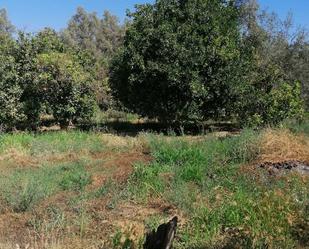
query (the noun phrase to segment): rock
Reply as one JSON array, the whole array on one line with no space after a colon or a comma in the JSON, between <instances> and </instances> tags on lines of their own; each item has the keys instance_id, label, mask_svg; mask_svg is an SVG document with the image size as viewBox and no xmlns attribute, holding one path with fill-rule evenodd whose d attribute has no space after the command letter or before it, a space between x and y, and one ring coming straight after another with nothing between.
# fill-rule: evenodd
<instances>
[{"instance_id":1,"label":"rock","mask_svg":"<svg viewBox=\"0 0 309 249\"><path fill-rule=\"evenodd\" d=\"M285 173L294 172L298 173L301 175L308 175L309 177L309 165L305 162L300 161L296 160L289 160L291 161L275 162L277 163L269 162L265 162L259 165L259 167L265 169L272 175L280 175Z\"/></svg>"},{"instance_id":2,"label":"rock","mask_svg":"<svg viewBox=\"0 0 309 249\"><path fill-rule=\"evenodd\" d=\"M147 233L146 238L146 240L144 244L144 249L172 249L172 245L176 232L177 225L178 219L176 215L174 218L167 223L162 224L158 227L157 231L154 230L149 233Z\"/></svg>"}]
</instances>

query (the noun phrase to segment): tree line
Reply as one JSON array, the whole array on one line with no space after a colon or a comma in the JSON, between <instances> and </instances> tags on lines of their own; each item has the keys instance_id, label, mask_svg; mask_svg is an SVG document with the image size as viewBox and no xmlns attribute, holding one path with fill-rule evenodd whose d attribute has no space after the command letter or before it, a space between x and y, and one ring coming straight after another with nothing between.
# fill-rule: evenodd
<instances>
[{"instance_id":1,"label":"tree line","mask_svg":"<svg viewBox=\"0 0 309 249\"><path fill-rule=\"evenodd\" d=\"M147 117L170 123L189 122L200 122L208 119L221 120L236 120L243 125L257 125L276 124L287 118L302 119L305 109L309 107L309 44L306 29L294 27L291 15L282 21L276 14L261 10L255 0L158 0L153 4L137 5L135 11L128 14L128 20L122 23L106 10L101 17L94 13L90 13L79 7L64 30L58 32L48 27L34 34L30 34L16 30L9 20L5 9L0 10L0 128L8 130L16 128L38 129L43 115L50 114L63 128L72 123L79 124L91 121L96 109L106 110L112 108L119 108Z\"/></svg>"},{"instance_id":2,"label":"tree line","mask_svg":"<svg viewBox=\"0 0 309 249\"><path fill-rule=\"evenodd\" d=\"M18 127L37 130L44 114L50 114L63 128L72 123L90 122L96 108L107 109L113 104L108 84L108 65L114 53L122 43L124 32L124 25L120 25L116 17L107 12L100 18L94 13L87 13L83 8L78 8L76 13L70 20L66 29L58 33L50 28L46 28L34 34L17 31L8 19L6 11L2 9L0 13L0 122L3 129L12 129Z\"/></svg>"}]
</instances>

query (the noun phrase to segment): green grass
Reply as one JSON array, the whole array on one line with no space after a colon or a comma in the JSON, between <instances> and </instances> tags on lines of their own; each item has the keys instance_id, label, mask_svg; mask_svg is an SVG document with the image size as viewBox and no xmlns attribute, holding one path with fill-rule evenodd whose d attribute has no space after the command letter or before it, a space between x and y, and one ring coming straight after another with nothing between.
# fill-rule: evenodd
<instances>
[{"instance_id":1,"label":"green grass","mask_svg":"<svg viewBox=\"0 0 309 249\"><path fill-rule=\"evenodd\" d=\"M16 212L23 212L30 209L40 201L60 191L83 191L86 186L91 183L90 176L85 169L85 162L81 161L78 162L68 163L50 166L51 165L44 165L37 169L28 169L16 170L8 176L0 177L1 198L5 200L7 207Z\"/></svg>"},{"instance_id":2,"label":"green grass","mask_svg":"<svg viewBox=\"0 0 309 249\"><path fill-rule=\"evenodd\" d=\"M28 224L36 231L60 231L71 228L82 239L88 236L87 231L96 215L103 215L103 221L108 213L99 214L91 211L96 210L95 203L104 203L104 210L114 213L119 212L119 203L130 199L131 203L147 206L149 200L159 198L175 206L182 214L180 218L186 221L179 229L175 249L240 248L250 249L257 248L305 248L309 246L309 182L295 175L279 178L271 177L259 168L253 171L245 166L252 164L260 154L263 131L244 130L240 135L224 138L220 138L210 135L196 137L177 137L170 132L170 136L143 134L141 141L111 136L103 139L99 133L74 131L68 132L51 132L40 134L21 133L17 134L4 134L0 136L0 156L4 157L11 150L18 152L37 162L33 165L18 165L19 160L1 161L0 190L0 213L17 212L21 214L34 214ZM153 160L147 164L141 163L136 164L128 182L119 184L113 178L113 169L104 167L105 163L111 164L117 157L122 147L126 153L131 150L150 151ZM127 238L120 230L110 237L114 248L132 248L133 242L128 238L124 244L121 238ZM145 217L145 227L151 229L155 228L163 221L169 218L167 214L161 213ZM66 196L65 210L57 200L52 200L43 211L44 215L39 212L41 202L60 192ZM288 127L292 132L306 134L307 124L295 124ZM106 179L101 185L91 185L92 176L102 177ZM53 155L66 155L71 153L75 156L69 157L64 160L53 160ZM100 158L91 154L108 150L107 154L99 153ZM138 143L136 147L127 144ZM51 160L43 161L51 156Z\"/></svg>"},{"instance_id":3,"label":"green grass","mask_svg":"<svg viewBox=\"0 0 309 249\"><path fill-rule=\"evenodd\" d=\"M185 228L180 231L180 239L176 243L177 248L292 248L300 244L301 239L295 236L295 224L296 220L300 221L303 225L307 223L304 213L304 209L309 203L309 184L301 181L300 177L292 177L275 181L270 179L264 172L258 170L254 175L242 170L241 166L253 161L259 155L259 133L247 130L239 136L223 139L207 137L202 141L194 143L184 140L174 139L167 141L163 137L149 136L149 142L154 161L148 165L136 164L135 171L130 180L128 188L131 194L131 198L144 202L153 197L159 197L171 202L178 208L184 211L189 220ZM300 229L297 234L302 234Z\"/></svg>"},{"instance_id":4,"label":"green grass","mask_svg":"<svg viewBox=\"0 0 309 249\"><path fill-rule=\"evenodd\" d=\"M303 121L300 122L295 120L286 120L286 121L282 123L282 126L291 130L292 132L297 133L302 133L308 135L309 135L309 114L307 113Z\"/></svg>"},{"instance_id":5,"label":"green grass","mask_svg":"<svg viewBox=\"0 0 309 249\"><path fill-rule=\"evenodd\" d=\"M139 116L135 114L110 109L104 112L98 110L95 114L93 121L95 124L100 124L109 122L114 121L128 122L135 121L139 119Z\"/></svg>"},{"instance_id":6,"label":"green grass","mask_svg":"<svg viewBox=\"0 0 309 249\"><path fill-rule=\"evenodd\" d=\"M0 153L4 153L8 149L13 149L30 154L32 156L55 154L66 152L67 153L77 153L86 150L93 153L102 151L105 147L102 141L97 133L91 133L76 131L70 132L49 132L41 134L24 133L10 134L4 134L0 135Z\"/></svg>"}]
</instances>

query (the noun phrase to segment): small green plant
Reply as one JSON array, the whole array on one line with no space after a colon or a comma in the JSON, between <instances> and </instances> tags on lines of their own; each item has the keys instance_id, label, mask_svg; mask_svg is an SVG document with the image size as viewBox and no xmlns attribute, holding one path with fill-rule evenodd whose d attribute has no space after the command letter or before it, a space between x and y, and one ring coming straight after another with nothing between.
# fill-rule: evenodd
<instances>
[{"instance_id":1,"label":"small green plant","mask_svg":"<svg viewBox=\"0 0 309 249\"><path fill-rule=\"evenodd\" d=\"M116 249L135 249L136 247L134 245L133 241L126 235L120 230L117 230L113 237L113 248Z\"/></svg>"},{"instance_id":2,"label":"small green plant","mask_svg":"<svg viewBox=\"0 0 309 249\"><path fill-rule=\"evenodd\" d=\"M80 192L84 190L87 185L91 183L91 176L86 172L84 168L81 164L78 164L73 167L62 167L64 175L59 184L63 190L80 191Z\"/></svg>"},{"instance_id":3,"label":"small green plant","mask_svg":"<svg viewBox=\"0 0 309 249\"><path fill-rule=\"evenodd\" d=\"M44 198L47 194L44 190L40 185L40 184L32 179L29 180L24 182L17 182L13 183L18 185L12 186L8 189L4 190L5 199L8 204L13 210L15 212L24 212L32 208L35 203Z\"/></svg>"},{"instance_id":4,"label":"small green plant","mask_svg":"<svg viewBox=\"0 0 309 249\"><path fill-rule=\"evenodd\" d=\"M90 173L87 173L82 162L68 163L57 165L50 167L50 165L45 165L40 168L36 169L15 170L8 177L0 176L0 184L2 191L0 195L6 202L7 206L17 212L22 212L27 211L33 207L38 202L61 190L82 191L91 181Z\"/></svg>"},{"instance_id":5,"label":"small green plant","mask_svg":"<svg viewBox=\"0 0 309 249\"><path fill-rule=\"evenodd\" d=\"M112 181L108 181L107 183L103 185L94 192L94 197L97 198L103 197L107 195L111 190L111 189L116 186L113 186L113 182Z\"/></svg>"},{"instance_id":6,"label":"small green plant","mask_svg":"<svg viewBox=\"0 0 309 249\"><path fill-rule=\"evenodd\" d=\"M68 176L64 177L60 183L60 185L64 191L65 190L82 191L83 191L86 186L91 182L90 179L89 175L82 175L78 173L79 174L66 175Z\"/></svg>"}]
</instances>

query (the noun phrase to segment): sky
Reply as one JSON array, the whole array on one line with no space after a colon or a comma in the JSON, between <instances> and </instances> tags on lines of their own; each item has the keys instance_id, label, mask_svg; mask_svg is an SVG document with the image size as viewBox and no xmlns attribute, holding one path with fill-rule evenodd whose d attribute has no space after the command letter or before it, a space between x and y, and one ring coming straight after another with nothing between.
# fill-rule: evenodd
<instances>
[{"instance_id":1,"label":"sky","mask_svg":"<svg viewBox=\"0 0 309 249\"><path fill-rule=\"evenodd\" d=\"M19 29L30 32L34 32L46 27L51 27L57 30L65 28L68 21L75 11L78 6L84 7L87 11L96 12L101 16L104 10L108 10L113 14L118 16L121 21L124 20L126 13L126 9L134 10L134 5L148 2L150 3L155 1L153 0L0 0L0 8L6 8L8 12L11 22ZM295 24L303 26L309 29L309 0L259 0L262 7L274 12L278 13L280 17L284 18L289 11L293 11Z\"/></svg>"}]
</instances>

